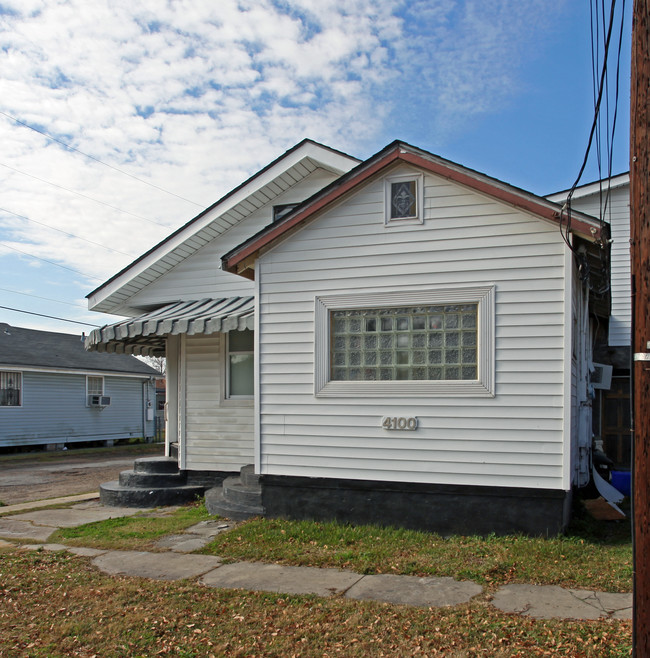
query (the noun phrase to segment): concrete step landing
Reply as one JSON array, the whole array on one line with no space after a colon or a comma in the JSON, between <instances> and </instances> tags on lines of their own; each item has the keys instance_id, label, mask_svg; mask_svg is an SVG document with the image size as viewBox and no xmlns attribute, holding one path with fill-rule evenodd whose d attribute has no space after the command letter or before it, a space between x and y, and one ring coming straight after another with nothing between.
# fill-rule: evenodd
<instances>
[{"instance_id":1,"label":"concrete step landing","mask_svg":"<svg viewBox=\"0 0 650 658\"><path fill-rule=\"evenodd\" d=\"M222 485L208 489L205 493L205 502L207 510L210 514L223 516L227 518L239 521L258 516L264 516L265 512L262 502L262 493L259 476L255 474L252 465L242 467L239 477L229 477L223 480Z\"/></svg>"},{"instance_id":2,"label":"concrete step landing","mask_svg":"<svg viewBox=\"0 0 650 658\"><path fill-rule=\"evenodd\" d=\"M177 461L170 457L136 458L133 470L120 472L119 480L105 483L100 486L100 500L103 505L114 507L130 507L141 508L184 504L190 502L203 495L206 487L199 484L187 484L187 473L179 471Z\"/></svg>"}]
</instances>

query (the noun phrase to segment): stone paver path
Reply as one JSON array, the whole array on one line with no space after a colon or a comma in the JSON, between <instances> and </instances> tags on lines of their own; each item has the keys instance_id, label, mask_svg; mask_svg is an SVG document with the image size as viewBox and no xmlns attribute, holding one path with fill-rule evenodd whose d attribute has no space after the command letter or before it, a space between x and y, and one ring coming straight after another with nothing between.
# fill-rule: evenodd
<instances>
[{"instance_id":1,"label":"stone paver path","mask_svg":"<svg viewBox=\"0 0 650 658\"><path fill-rule=\"evenodd\" d=\"M425 607L436 607L453 606L468 602L472 597L481 594L483 590L481 586L471 581L457 581L450 577L420 577L386 574L364 576L346 592L346 597L354 599L379 600L395 604L401 604Z\"/></svg>"},{"instance_id":2,"label":"stone paver path","mask_svg":"<svg viewBox=\"0 0 650 658\"><path fill-rule=\"evenodd\" d=\"M536 618L560 618L599 619L603 618L630 619L632 612L632 594L603 593L586 590L566 589L556 586L540 586L525 584L511 584L499 588L492 601L492 605L503 612L516 613Z\"/></svg>"},{"instance_id":3,"label":"stone paver path","mask_svg":"<svg viewBox=\"0 0 650 658\"><path fill-rule=\"evenodd\" d=\"M165 515L168 511L105 507L96 501L88 501L63 509L34 510L0 518L0 550L15 548L36 549L55 551L66 550L74 554L91 558L93 566L108 574L166 580L193 579L208 587L236 588L292 594L308 594L326 597L340 595L353 599L373 600L396 604L426 607L457 606L483 593L483 588L474 582L435 577L424 578L394 574L364 575L335 569L283 566L274 564L243 562L223 565L220 557L191 553L206 545L217 535L234 527L236 523L225 520L202 521L179 534L162 538L155 546L163 552L125 551L111 551L44 543L57 528L78 526L90 522L144 513ZM499 588L491 600L491 605L505 613L519 614L537 618L592 619L632 619L632 595L523 584L511 584Z\"/></svg>"}]
</instances>

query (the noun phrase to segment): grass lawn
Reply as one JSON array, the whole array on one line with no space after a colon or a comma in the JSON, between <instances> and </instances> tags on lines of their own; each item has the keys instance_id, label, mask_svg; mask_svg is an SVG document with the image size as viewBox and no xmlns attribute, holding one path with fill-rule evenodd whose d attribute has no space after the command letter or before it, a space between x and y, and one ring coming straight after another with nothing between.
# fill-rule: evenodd
<instances>
[{"instance_id":1,"label":"grass lawn","mask_svg":"<svg viewBox=\"0 0 650 658\"><path fill-rule=\"evenodd\" d=\"M489 607L485 596L474 599L469 605L438 609L424 609L334 598L329 599L213 589L182 581L170 583L105 576L90 566L88 560L65 553L0 550L0 656L40 657L77 656L88 658L171 656L178 658L211 656L236 657L241 656L314 657L329 656L364 657L386 656L505 657L557 656L605 658L630 655L631 628L629 622L582 622L551 620L532 620L516 615L505 615Z\"/></svg>"},{"instance_id":2,"label":"grass lawn","mask_svg":"<svg viewBox=\"0 0 650 658\"><path fill-rule=\"evenodd\" d=\"M397 574L451 576L459 580L472 580L490 589L511 582L547 584L614 592L630 592L632 583L632 555L629 522L595 522L579 512L568 535L551 538L532 538L518 535L501 537L460 536L445 538L430 533L386 528L272 519L252 519L219 536L201 552L220 556L229 560L263 561L290 565L332 567L363 573L390 573ZM209 518L204 506L198 504L182 508L174 514L158 518L142 515L109 520L75 528L63 528L50 541L109 549L152 550L154 542L163 535L176 533L201 520Z\"/></svg>"},{"instance_id":3,"label":"grass lawn","mask_svg":"<svg viewBox=\"0 0 650 658\"><path fill-rule=\"evenodd\" d=\"M581 514L565 537L538 539L523 537L441 537L431 534L383 528L253 519L223 534L201 551L234 560L241 559L314 566L332 566L365 573L399 573L423 575L449 575L482 583L485 592L464 606L426 610L378 603L210 589L185 582L167 583L104 576L90 567L86 559L67 555L6 551L0 554L0 656L156 656L438 656L630 656L631 630L630 622L538 620L501 613L489 606L490 594L503 583L524 582L614 591L631 591L631 556L629 523L594 523ZM96 547L149 550L161 535L175 533L209 516L202 504L195 504L158 518L142 515L60 530L52 541Z\"/></svg>"},{"instance_id":4,"label":"grass lawn","mask_svg":"<svg viewBox=\"0 0 650 658\"><path fill-rule=\"evenodd\" d=\"M451 576L459 580L472 580L490 588L513 582L556 585L616 592L631 592L632 560L630 544L605 544L578 535L544 539L519 536L495 537L442 537L421 532L363 526L359 527L327 523L299 522L260 519L248 522L235 530L218 537L203 552L236 560L263 561L295 565L333 567L364 573L394 573L398 574Z\"/></svg>"},{"instance_id":5,"label":"grass lawn","mask_svg":"<svg viewBox=\"0 0 650 658\"><path fill-rule=\"evenodd\" d=\"M70 546L82 546L112 550L155 550L155 542L163 536L181 533L185 529L203 520L211 518L203 504L194 504L181 507L171 513L142 513L134 516L113 518L76 527L59 529L48 540L53 543L63 543Z\"/></svg>"}]
</instances>

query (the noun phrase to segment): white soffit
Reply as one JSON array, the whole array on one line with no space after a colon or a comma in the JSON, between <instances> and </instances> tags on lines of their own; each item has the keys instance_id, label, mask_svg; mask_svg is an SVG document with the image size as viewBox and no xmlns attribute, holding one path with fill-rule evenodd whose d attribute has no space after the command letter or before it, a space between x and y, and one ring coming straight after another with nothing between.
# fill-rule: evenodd
<instances>
[{"instance_id":1,"label":"white soffit","mask_svg":"<svg viewBox=\"0 0 650 658\"><path fill-rule=\"evenodd\" d=\"M358 160L312 142L307 141L298 148L288 153L277 162L210 209L205 211L142 257L88 296L89 309L104 312L118 312L124 302L193 253L261 207L267 204L320 167L341 176L358 164Z\"/></svg>"}]
</instances>

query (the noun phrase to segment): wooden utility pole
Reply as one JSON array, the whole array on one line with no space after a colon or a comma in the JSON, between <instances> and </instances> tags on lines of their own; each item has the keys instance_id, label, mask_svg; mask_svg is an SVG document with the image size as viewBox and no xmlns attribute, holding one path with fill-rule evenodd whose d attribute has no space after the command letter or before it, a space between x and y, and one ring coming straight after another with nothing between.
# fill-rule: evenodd
<instances>
[{"instance_id":1,"label":"wooden utility pole","mask_svg":"<svg viewBox=\"0 0 650 658\"><path fill-rule=\"evenodd\" d=\"M634 593L633 640L635 657L645 658L650 656L650 400L650 167L649 129L650 117L648 105L650 89L650 0L635 0L633 14L632 53L630 168L631 174L631 241L633 334L632 338L633 366L634 460L633 469L634 559Z\"/></svg>"}]
</instances>

